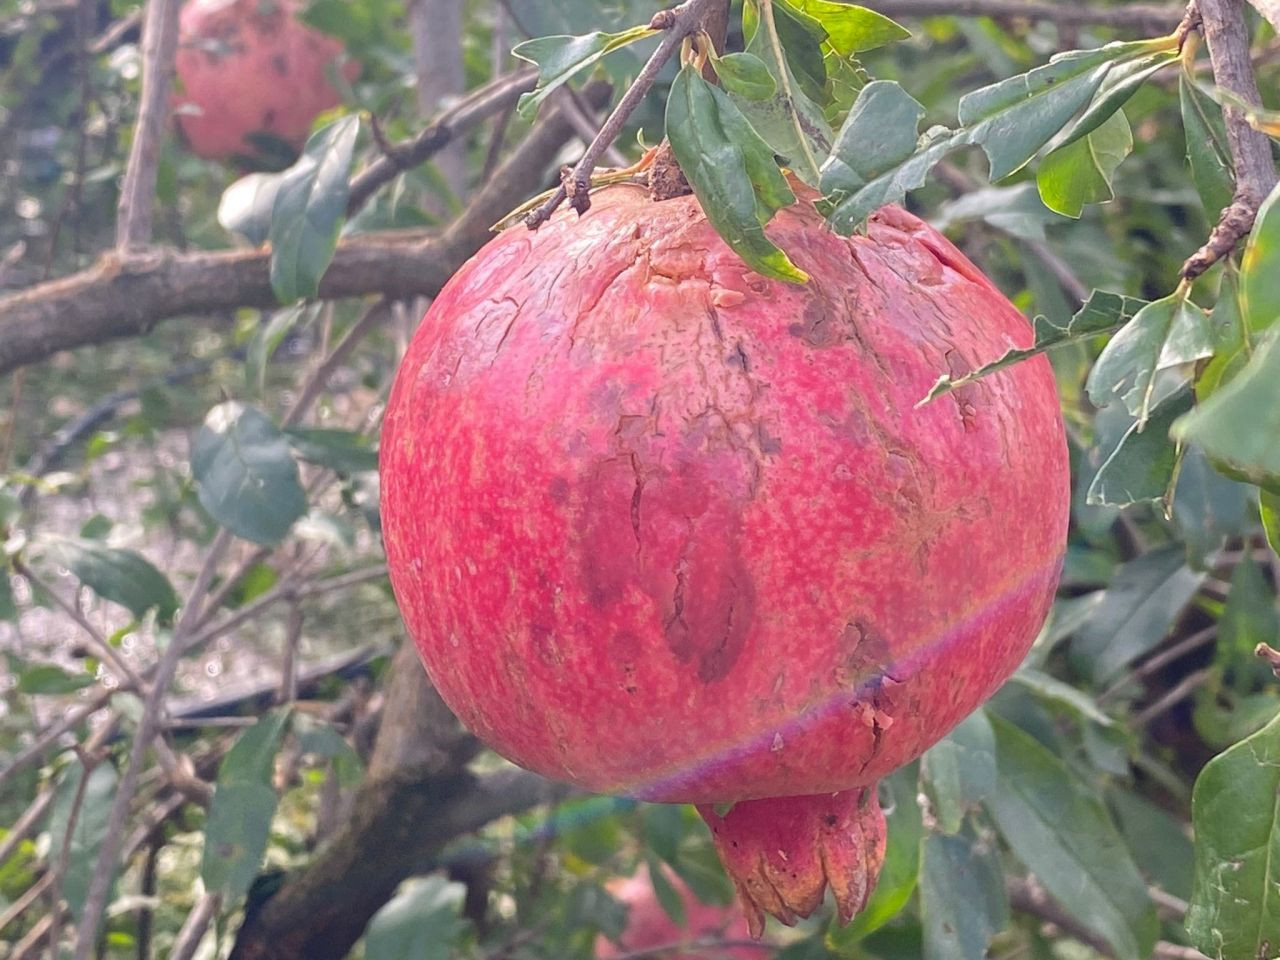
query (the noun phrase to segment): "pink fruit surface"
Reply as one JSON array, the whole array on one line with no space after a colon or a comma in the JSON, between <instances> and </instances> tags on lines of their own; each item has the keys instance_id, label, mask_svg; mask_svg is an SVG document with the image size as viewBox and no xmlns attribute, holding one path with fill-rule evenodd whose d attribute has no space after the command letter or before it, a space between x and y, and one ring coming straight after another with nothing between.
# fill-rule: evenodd
<instances>
[{"instance_id":1,"label":"pink fruit surface","mask_svg":"<svg viewBox=\"0 0 1280 960\"><path fill-rule=\"evenodd\" d=\"M596 960L610 960L622 954L678 943L712 940L731 942L725 946L690 947L661 954L668 960L768 960L773 951L757 946L730 943L745 940L748 935L747 925L740 912L733 908L701 902L685 884L669 872L664 875L679 895L685 911L685 926L680 926L669 916L657 898L647 868L643 868L629 878L617 880L609 885L609 892L627 907L627 921L622 935L616 944L603 937L598 938L595 952Z\"/></svg>"},{"instance_id":2,"label":"pink fruit surface","mask_svg":"<svg viewBox=\"0 0 1280 960\"><path fill-rule=\"evenodd\" d=\"M191 150L201 157L220 159L257 153L249 137L264 133L298 147L303 143L316 116L341 102L328 73L343 50L339 41L301 23L296 17L304 5L298 0L189 0L182 6L176 68L181 90L175 101L176 120ZM348 63L343 72L350 80L359 71L356 64Z\"/></svg>"},{"instance_id":3,"label":"pink fruit surface","mask_svg":"<svg viewBox=\"0 0 1280 960\"><path fill-rule=\"evenodd\" d=\"M746 878L773 848L769 817L753 816L741 801L794 796L816 837L830 816L852 828L805 855L873 878L883 851L883 826L872 785L942 737L1014 671L1048 612L1063 557L1069 499L1067 457L1054 380L1043 357L1026 362L916 408L941 371L962 372L1032 338L1026 319L939 233L897 207L874 215L865 236L837 237L805 201L778 213L768 233L813 280L801 287L767 280L749 270L712 230L693 196L655 203L637 186L599 191L585 217L564 213L536 232L503 232L457 273L433 303L405 358L389 402L381 447L383 526L393 585L405 622L440 693L477 735L518 764L592 790L704 805L723 853L738 843L740 864L729 868L747 902ZM796 884L762 909L789 920L814 908L824 883L767 871L769 884ZM870 886L851 874L834 883L845 915L859 908ZM707 805L739 803L724 819Z\"/></svg>"}]
</instances>

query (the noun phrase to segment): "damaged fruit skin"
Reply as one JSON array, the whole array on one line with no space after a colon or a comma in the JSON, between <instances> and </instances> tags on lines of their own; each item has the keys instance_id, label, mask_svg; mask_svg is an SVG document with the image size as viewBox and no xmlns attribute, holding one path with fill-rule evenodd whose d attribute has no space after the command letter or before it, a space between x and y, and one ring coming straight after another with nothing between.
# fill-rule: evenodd
<instances>
[{"instance_id":1,"label":"damaged fruit skin","mask_svg":"<svg viewBox=\"0 0 1280 960\"><path fill-rule=\"evenodd\" d=\"M180 13L179 42L175 65L181 93L175 100L175 118L190 149L198 156L215 159L257 155L253 134L269 135L297 148L305 141L315 117L342 102L328 74L343 51L342 43L296 19L305 6L298 0L187 0ZM358 65L348 62L342 71L349 81L358 73Z\"/></svg>"},{"instance_id":2,"label":"damaged fruit skin","mask_svg":"<svg viewBox=\"0 0 1280 960\"><path fill-rule=\"evenodd\" d=\"M692 196L654 204L637 186L598 191L586 216L560 215L535 233L515 229L497 236L444 287L411 345L389 401L382 446L383 527L393 586L408 628L440 693L474 732L514 762L581 787L658 801L699 803L757 928L761 908L785 920L812 910L830 879L846 915L861 907L883 855L883 820L873 795L877 779L917 756L989 696L1019 663L1048 612L1063 557L1069 496L1066 448L1051 368L1039 357L916 408L940 372L958 373L1032 339L1026 319L941 235L897 207L873 216L865 236L837 237L806 202L779 212L768 233L813 280L802 287L766 280L749 270L717 236ZM769 871L776 817L752 816L749 802L766 798L808 823L787 827L822 870ZM757 873L776 888L755 896L746 881ZM832 814L849 827L842 836L821 830ZM739 804L723 818L713 805Z\"/></svg>"}]
</instances>

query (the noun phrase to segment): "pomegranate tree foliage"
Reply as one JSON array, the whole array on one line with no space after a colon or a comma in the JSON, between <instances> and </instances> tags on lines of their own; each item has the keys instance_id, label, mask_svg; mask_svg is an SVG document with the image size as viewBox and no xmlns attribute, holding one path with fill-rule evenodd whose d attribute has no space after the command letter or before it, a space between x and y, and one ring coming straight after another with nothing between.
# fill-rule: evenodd
<instances>
[{"instance_id":1,"label":"pomegranate tree foliage","mask_svg":"<svg viewBox=\"0 0 1280 960\"><path fill-rule=\"evenodd\" d=\"M661 864L705 901L728 904L731 891L691 810L547 791L470 747L437 716L385 721L400 628L380 568L374 471L378 411L416 309L314 300L339 245L451 221L462 204L431 165L408 164L365 205L349 210L348 176L423 127L408 91L414 63L402 6L386 1L313 0L306 20L341 39L363 68L338 116L322 117L301 156L241 178L163 142L157 192L157 244L200 251L271 240L270 282L281 308L201 316L32 365L0 386L0 646L4 653L0 778L0 939L15 958L44 950L50 927L70 951L95 885L110 884L96 949L106 957L165 955L193 925L205 956L344 956L362 934L365 957L586 957L626 925L607 883L648 863L658 899L678 920L684 909ZM1076 475L1072 532L1058 604L1025 665L989 703L884 787L890 825L887 863L869 909L846 928L824 914L771 937L786 958L1205 956L1242 960L1280 955L1277 682L1253 647L1276 639L1280 477L1280 208L1273 194L1237 254L1181 284L1178 271L1233 199L1233 157L1219 89L1194 39L1180 48L1176 6L1140 22L1101 2L1078 19L942 16L894 21L894 0L867 9L824 0L735 2L724 48L693 40L665 70L617 143L629 162L665 135L718 231L755 270L794 283L806 279L768 237L768 219L803 192L846 234L884 202L904 202L945 228L1029 316L1035 342L970 370L941 370L930 400L1047 349L1058 375ZM57 5L0 0L0 295L74 273L111 244L115 191L139 97L137 7L126 0ZM538 88L463 137L470 195L565 97L604 76L619 95L657 43L648 0L468 2L462 39L468 88L520 65L493 52L512 46L538 69ZM169 648L181 655L161 729L116 830L111 821L157 664ZM384 766L405 730L436 752L402 795ZM1261 87L1275 89L1274 36L1251 19ZM544 186L576 150L539 154ZM292 948L309 931L323 947Z\"/></svg>"}]
</instances>

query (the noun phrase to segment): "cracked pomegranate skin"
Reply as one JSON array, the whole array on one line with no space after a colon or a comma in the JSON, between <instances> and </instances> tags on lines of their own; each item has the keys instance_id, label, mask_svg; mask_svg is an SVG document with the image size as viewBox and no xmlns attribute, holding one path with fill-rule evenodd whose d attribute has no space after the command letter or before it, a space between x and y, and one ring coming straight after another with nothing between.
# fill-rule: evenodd
<instances>
[{"instance_id":1,"label":"cracked pomegranate skin","mask_svg":"<svg viewBox=\"0 0 1280 960\"><path fill-rule=\"evenodd\" d=\"M182 90L175 100L177 122L192 153L205 158L224 159L237 155L254 156L258 151L248 138L257 133L268 134L299 148L306 139L315 117L341 102L327 72L344 49L339 41L297 20L305 6L298 0L188 0L181 9L179 44L175 65ZM347 63L342 70L349 81L359 72L357 64Z\"/></svg>"},{"instance_id":2,"label":"cracked pomegranate skin","mask_svg":"<svg viewBox=\"0 0 1280 960\"><path fill-rule=\"evenodd\" d=\"M866 236L839 238L805 202L779 213L767 232L813 279L801 287L755 275L717 236L692 196L655 203L637 186L600 190L585 217L563 213L535 233L519 228L501 233L453 277L430 308L406 355L389 401L381 446L382 516L392 584L407 626L441 695L476 734L517 764L588 789L661 801L709 804L831 793L869 785L922 752L980 704L1016 668L1046 616L1060 571L1070 498L1067 456L1054 379L1044 358L1030 360L916 408L941 371L961 372L1032 339L1024 317L941 234L899 208L885 208L871 219Z\"/></svg>"}]
</instances>

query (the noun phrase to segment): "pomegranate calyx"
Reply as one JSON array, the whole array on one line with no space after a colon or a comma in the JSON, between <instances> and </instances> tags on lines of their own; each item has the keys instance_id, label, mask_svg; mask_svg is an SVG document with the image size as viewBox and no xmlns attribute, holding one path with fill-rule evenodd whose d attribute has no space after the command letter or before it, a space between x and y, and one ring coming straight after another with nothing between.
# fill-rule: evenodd
<instances>
[{"instance_id":1,"label":"pomegranate calyx","mask_svg":"<svg viewBox=\"0 0 1280 960\"><path fill-rule=\"evenodd\" d=\"M722 816L711 803L696 807L710 828L719 856L734 882L748 919L751 935L758 939L763 933L766 913L789 926L809 915L821 904L826 887L831 886L842 923L847 923L866 906L884 860L886 831L885 818L877 800L875 784L831 794L763 799L738 803Z\"/></svg>"}]
</instances>

